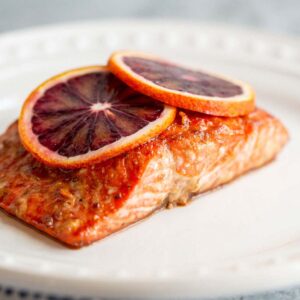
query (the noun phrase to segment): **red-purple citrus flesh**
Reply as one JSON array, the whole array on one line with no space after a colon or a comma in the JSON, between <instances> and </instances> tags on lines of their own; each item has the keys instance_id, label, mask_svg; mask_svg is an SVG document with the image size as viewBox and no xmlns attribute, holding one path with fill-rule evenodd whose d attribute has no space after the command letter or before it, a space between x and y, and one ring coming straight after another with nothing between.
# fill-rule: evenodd
<instances>
[{"instance_id":1,"label":"red-purple citrus flesh","mask_svg":"<svg viewBox=\"0 0 300 300\"><path fill-rule=\"evenodd\" d=\"M50 88L34 104L31 121L33 133L37 136L40 143L47 148L65 157L70 157L84 154L90 151L94 151L104 146L112 143L122 138L133 134L151 122L159 118L164 108L163 104L148 97L134 91L109 72L95 72L69 79Z\"/></svg>"},{"instance_id":2,"label":"red-purple citrus flesh","mask_svg":"<svg viewBox=\"0 0 300 300\"><path fill-rule=\"evenodd\" d=\"M123 58L123 60L127 66L131 68L135 73L160 86L172 90L186 92L197 95L202 95L212 97L233 97L242 93L241 87L231 82L208 74L200 71L196 71L161 61L156 61L139 57L129 56Z\"/></svg>"},{"instance_id":3,"label":"red-purple citrus flesh","mask_svg":"<svg viewBox=\"0 0 300 300\"><path fill-rule=\"evenodd\" d=\"M252 88L246 83L219 75L200 70L191 69L187 67L176 64L151 55L139 52L123 51L119 51L112 54L108 61L108 65L112 73L114 74L132 88L141 93L173 106L208 114L219 116L225 116L232 117L247 114L255 109L255 94Z\"/></svg>"}]
</instances>

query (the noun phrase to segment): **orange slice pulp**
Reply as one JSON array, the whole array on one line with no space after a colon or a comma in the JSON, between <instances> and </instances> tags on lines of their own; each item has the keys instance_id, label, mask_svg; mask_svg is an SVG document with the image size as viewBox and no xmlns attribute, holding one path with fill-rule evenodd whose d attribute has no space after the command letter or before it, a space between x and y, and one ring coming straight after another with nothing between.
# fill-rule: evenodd
<instances>
[{"instance_id":1,"label":"orange slice pulp","mask_svg":"<svg viewBox=\"0 0 300 300\"><path fill-rule=\"evenodd\" d=\"M137 92L126 85L111 73L106 67L92 66L73 70L60 74L44 82L31 93L24 103L19 120L19 134L24 147L38 159L48 165L69 168L76 168L100 162L124 152L146 142L166 129L174 120L176 113L176 109Z\"/></svg>"},{"instance_id":2,"label":"orange slice pulp","mask_svg":"<svg viewBox=\"0 0 300 300\"><path fill-rule=\"evenodd\" d=\"M214 74L199 70L195 70L180 66L157 57L143 53L126 51L119 51L111 55L108 65L110 69L114 74L128 85L137 91L173 106L213 115L234 117L235 116L244 115L254 110L255 104L255 94L252 88L247 84L240 81L227 78L223 76Z\"/></svg>"}]
</instances>

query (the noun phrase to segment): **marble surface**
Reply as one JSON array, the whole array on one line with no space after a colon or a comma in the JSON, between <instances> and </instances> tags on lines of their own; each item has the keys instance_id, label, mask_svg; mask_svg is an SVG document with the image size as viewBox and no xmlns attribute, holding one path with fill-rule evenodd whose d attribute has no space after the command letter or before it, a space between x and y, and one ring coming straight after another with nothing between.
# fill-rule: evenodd
<instances>
[{"instance_id":1,"label":"marble surface","mask_svg":"<svg viewBox=\"0 0 300 300\"><path fill-rule=\"evenodd\" d=\"M193 20L203 22L219 22L231 25L246 26L276 33L292 34L300 36L300 0L294 0L186 0L93 0L85 1L79 0L0 0L0 32L4 32L12 30L53 23L70 21L112 18L178 18L188 20ZM293 300L300 299L300 288L295 287L290 289L256 295L226 298L226 300Z\"/></svg>"}]
</instances>

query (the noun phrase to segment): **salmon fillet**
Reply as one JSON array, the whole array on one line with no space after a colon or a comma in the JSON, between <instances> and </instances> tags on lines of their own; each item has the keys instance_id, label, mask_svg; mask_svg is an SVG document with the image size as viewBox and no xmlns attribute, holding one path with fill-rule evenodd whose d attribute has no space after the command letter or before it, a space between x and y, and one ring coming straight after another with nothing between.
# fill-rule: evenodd
<instances>
[{"instance_id":1,"label":"salmon fillet","mask_svg":"<svg viewBox=\"0 0 300 300\"><path fill-rule=\"evenodd\" d=\"M100 164L76 170L66 170L45 166L30 155L23 147L20 141L15 121L0 138L0 207L36 228L73 247L82 247L102 238L150 215L161 208L186 204L193 196L228 182L249 170L262 166L274 158L288 140L288 134L281 122L262 110L258 109L246 116L234 118L213 117L198 113L180 111L172 125L158 137L128 152Z\"/></svg>"}]
</instances>

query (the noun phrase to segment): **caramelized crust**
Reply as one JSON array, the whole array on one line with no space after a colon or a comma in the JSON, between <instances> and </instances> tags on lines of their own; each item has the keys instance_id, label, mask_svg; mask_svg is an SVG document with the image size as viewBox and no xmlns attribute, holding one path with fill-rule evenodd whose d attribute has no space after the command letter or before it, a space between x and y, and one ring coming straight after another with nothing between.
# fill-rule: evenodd
<instances>
[{"instance_id":1,"label":"caramelized crust","mask_svg":"<svg viewBox=\"0 0 300 300\"><path fill-rule=\"evenodd\" d=\"M89 244L144 218L160 208L186 204L192 196L227 182L251 169L256 168L273 159L287 141L288 137L287 131L279 121L262 110L257 110L245 117L227 118L215 117L184 111L179 112L175 121L163 134L147 143L128 152L91 167L74 170L65 170L46 166L34 159L22 146L18 134L17 123L13 123L0 138L0 205L4 210L65 243L75 247L79 247Z\"/></svg>"}]
</instances>

